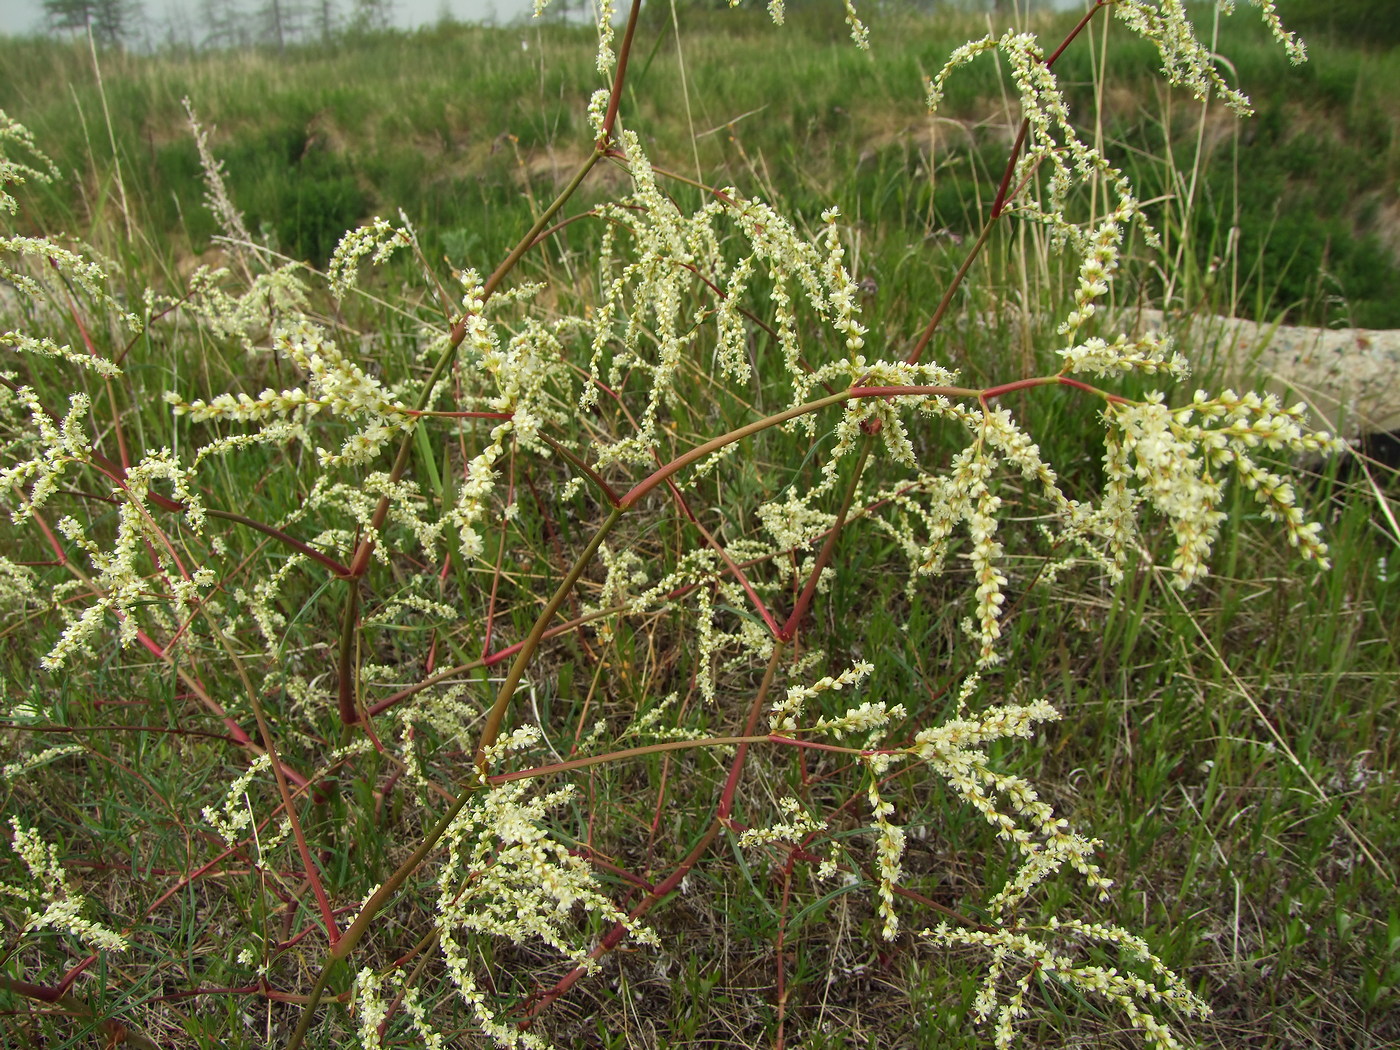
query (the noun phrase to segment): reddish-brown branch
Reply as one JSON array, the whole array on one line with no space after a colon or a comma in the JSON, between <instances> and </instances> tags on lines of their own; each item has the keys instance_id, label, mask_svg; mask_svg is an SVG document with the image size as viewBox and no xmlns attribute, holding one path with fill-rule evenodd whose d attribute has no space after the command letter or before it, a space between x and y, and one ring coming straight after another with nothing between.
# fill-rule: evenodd
<instances>
[{"instance_id":1,"label":"reddish-brown branch","mask_svg":"<svg viewBox=\"0 0 1400 1050\"><path fill-rule=\"evenodd\" d=\"M778 637L785 641L792 641L814 598L817 586L824 571L834 554L837 541L846 521L874 439L872 435L866 435L863 439L848 487L834 524L828 534L810 572L808 579Z\"/></svg>"},{"instance_id":2,"label":"reddish-brown branch","mask_svg":"<svg viewBox=\"0 0 1400 1050\"><path fill-rule=\"evenodd\" d=\"M1000 218L1007 205L1030 179L1023 180L1012 193L1011 185L1020 156L1028 136L1030 123L1028 118L1023 120L1012 148L987 220L973 245L969 250L914 347L906 357L906 362L913 363L918 361L926 349L976 259L984 249L992 229ZM1085 28L1101 8L1106 6L1114 0L1096 0L1094 6L1090 8L1057 48L1045 61L1046 68L1050 68Z\"/></svg>"},{"instance_id":3,"label":"reddish-brown branch","mask_svg":"<svg viewBox=\"0 0 1400 1050\"><path fill-rule=\"evenodd\" d=\"M748 753L749 740L738 747L712 821L698 842L667 878L660 883L628 912L628 922L617 922L589 955L595 961L616 948L627 936L629 924L634 924L678 888L683 880L706 853L728 822L737 788ZM746 723L745 737L752 737L786 646L782 641L776 641L763 678L751 704ZM589 969L581 964L562 978L550 989L528 1005L519 1026L523 1029L529 1027L534 1017L567 992Z\"/></svg>"},{"instance_id":4,"label":"reddish-brown branch","mask_svg":"<svg viewBox=\"0 0 1400 1050\"><path fill-rule=\"evenodd\" d=\"M632 0L622 40L618 50L614 78L609 95L609 104L605 114L596 148L600 154L608 151L611 147L622 95L622 91L642 4L641 0Z\"/></svg>"}]
</instances>

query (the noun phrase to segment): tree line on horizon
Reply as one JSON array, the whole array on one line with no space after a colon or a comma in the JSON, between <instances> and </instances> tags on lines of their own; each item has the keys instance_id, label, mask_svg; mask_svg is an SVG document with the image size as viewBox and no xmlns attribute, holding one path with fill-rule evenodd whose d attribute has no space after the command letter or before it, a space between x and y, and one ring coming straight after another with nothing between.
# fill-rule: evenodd
<instances>
[{"instance_id":1,"label":"tree line on horizon","mask_svg":"<svg viewBox=\"0 0 1400 1050\"><path fill-rule=\"evenodd\" d=\"M188 13L182 6L179 14L161 19L159 24L144 9L143 0L42 0L42 31L55 35L91 32L98 45L158 47L164 45L205 48L285 47L295 43L328 42L340 36L390 29L394 24L395 0L199 0ZM1386 48L1400 44L1400 3L1395 0L1275 0L1285 23L1308 39L1332 39L1367 48ZM947 7L978 8L1008 15L1032 5L1064 7L1063 0L901 0L908 8L932 11ZM592 0L553 0L548 15L565 21L573 14L587 13ZM680 0L685 7L697 8L729 6L729 0ZM789 9L838 2L842 0L788 0ZM443 0L442 21L451 21L450 9Z\"/></svg>"},{"instance_id":2,"label":"tree line on horizon","mask_svg":"<svg viewBox=\"0 0 1400 1050\"><path fill-rule=\"evenodd\" d=\"M147 12L141 0L42 0L42 32L52 35L91 33L99 46L159 46L163 44L201 48L285 47L294 43L327 42L337 36L388 29L393 23L395 0L199 0L187 10L157 20Z\"/></svg>"}]
</instances>

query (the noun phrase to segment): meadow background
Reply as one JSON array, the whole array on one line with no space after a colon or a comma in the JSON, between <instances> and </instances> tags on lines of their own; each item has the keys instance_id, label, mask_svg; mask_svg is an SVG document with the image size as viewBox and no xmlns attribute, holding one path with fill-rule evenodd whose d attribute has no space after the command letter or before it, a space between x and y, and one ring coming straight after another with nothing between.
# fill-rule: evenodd
<instances>
[{"instance_id":1,"label":"meadow background","mask_svg":"<svg viewBox=\"0 0 1400 1050\"><path fill-rule=\"evenodd\" d=\"M1215 1015L1191 1028L1205 1046L1382 1048L1400 1044L1400 752L1400 592L1392 472L1317 465L1307 498L1322 508L1335 565L1326 574L1304 572L1239 494L1209 582L1178 599L1147 559L1116 589L1087 568L1016 597L1003 678L1024 695L1050 695L1066 716L1023 753L1000 756L1038 781L1063 814L1105 840L1104 869L1122 888L1113 910L1214 1006ZM404 210L429 260L488 267L507 252L592 145L584 108L595 83L593 29L561 25L364 30L278 49L128 51L64 39L0 39L0 108L29 127L64 179L25 188L18 232L66 231L138 281L178 296L198 264L224 262L181 100L193 102L250 230L274 251L321 268L345 229ZM1057 67L1079 117L1152 205L1172 267L1134 258L1114 290L1117 304L1303 324L1400 328L1400 55L1379 21L1358 39L1342 5L1296 5L1312 61L1294 70L1251 21L1222 21L1217 48L1259 112L1249 122L1165 90L1149 49L1110 29ZM982 221L1017 121L990 63L971 68L934 119L924 111L920 79L987 22L977 13L870 11L873 58L851 48L838 6L811 3L775 29L761 10L647 9L622 112L660 166L773 199L811 226L834 203L853 226L851 258L873 339L915 332ZM665 947L620 958L604 979L584 983L540 1023L562 1046L771 1045L779 956L789 1041L806 1047L977 1046L964 1016L977 982L965 958L874 937L870 907L840 894L792 915L774 910L780 878L733 851L654 917ZM124 928L206 849L198 813L242 767L240 755L192 713L166 666L108 648L57 675L35 669L62 624L33 607L0 619L0 748L7 760L62 742L86 749L3 783L3 808L67 843L62 859L109 922ZM172 1046L253 1046L286 1028L289 1007L239 975L228 953L238 928L281 926L255 881L224 872L190 884L142 920L168 948L110 957L79 984L86 1013L0 991L0 1046L78 1046L111 1017ZM968 671L956 635L962 608L932 588L911 606L877 541L847 552L808 640L834 657L858 647L896 694L948 704L927 682ZM1074 275L1055 271L1036 232L1015 228L995 239L934 353L977 383L1045 371ZM173 317L131 346L124 387L109 395L132 444L150 448L183 439L160 395L178 379L259 389L246 356ZM540 703L625 711L687 680L685 651L653 651L625 630L609 638L568 638L546 660ZM900 807L925 814L909 884L953 908L999 874L989 830L911 796ZM322 866L348 894L381 878L390 829L417 819L377 769L335 798L321 820L352 832ZM334 315L382 368L411 358L415 319L434 307L391 265ZM1084 404L1026 401L1049 459L1092 476L1098 430ZM246 495L274 519L296 505L304 480L270 451L226 464L217 499ZM618 856L652 851L657 824L631 807L646 794L623 768L590 781L591 806L619 823ZM324 661L341 628L311 581L284 595L288 660ZM600 228L578 221L524 262L524 274L567 287L597 250ZM557 574L556 539L576 526L529 511L506 549L524 573ZM1134 1045L1112 1020L1071 1002L1076 1021L1045 1019L1038 1045ZM717 503L737 506L804 454L800 442L739 464ZM683 800L713 772L679 763L641 778ZM479 624L435 625L433 651L480 651ZM6 553L39 566L46 558L40 536L9 532ZM710 404L695 377L693 433L738 406ZM602 170L570 211L617 191L622 175ZM64 971L28 972L12 946L3 964L10 979L42 984ZM422 749L446 770L464 758L426 733ZM524 601L499 617L505 636L530 624ZM500 972L528 975L537 961L502 953ZM79 340L75 316L45 319ZM235 566L223 586L255 585ZM0 285L0 312L23 309Z\"/></svg>"}]
</instances>

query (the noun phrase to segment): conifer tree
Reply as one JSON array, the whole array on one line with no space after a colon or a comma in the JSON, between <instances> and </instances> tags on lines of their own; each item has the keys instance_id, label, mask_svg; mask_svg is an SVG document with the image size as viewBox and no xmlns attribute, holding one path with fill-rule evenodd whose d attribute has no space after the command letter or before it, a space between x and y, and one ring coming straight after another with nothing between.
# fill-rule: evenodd
<instances>
[{"instance_id":1,"label":"conifer tree","mask_svg":"<svg viewBox=\"0 0 1400 1050\"><path fill-rule=\"evenodd\" d=\"M107 45L117 45L129 37L140 14L139 4L134 0L43 0L42 5L46 23L50 31L87 31L89 27L97 41Z\"/></svg>"}]
</instances>

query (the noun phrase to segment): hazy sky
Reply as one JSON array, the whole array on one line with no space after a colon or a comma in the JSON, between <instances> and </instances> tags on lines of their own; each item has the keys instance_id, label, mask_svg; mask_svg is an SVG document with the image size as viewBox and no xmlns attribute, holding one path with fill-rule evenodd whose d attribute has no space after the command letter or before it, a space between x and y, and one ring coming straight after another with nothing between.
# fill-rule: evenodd
<instances>
[{"instance_id":1,"label":"hazy sky","mask_svg":"<svg viewBox=\"0 0 1400 1050\"><path fill-rule=\"evenodd\" d=\"M436 21L446 13L463 22L486 21L508 21L525 15L531 8L532 0L392 0L395 21L400 27L409 28ZM181 24L198 23L199 0L139 0L157 39L161 38L163 26L173 20ZM42 29L42 0L0 0L0 33L20 34ZM1063 8L1082 4L1085 0L1035 0L1035 2ZM349 10L353 0L340 0L339 8ZM242 0L242 7L252 8L256 0ZM581 6L574 0L570 7Z\"/></svg>"},{"instance_id":2,"label":"hazy sky","mask_svg":"<svg viewBox=\"0 0 1400 1050\"><path fill-rule=\"evenodd\" d=\"M507 21L530 10L531 0L392 0L396 24L408 27L434 22L445 12L460 21L496 20ZM30 32L43 27L42 0L0 0L0 33L19 34ZM196 0L142 0L142 6L148 18L157 23L165 22L171 14L182 14L187 18L195 16L200 7ZM352 6L349 0L343 0L338 6L346 11ZM252 7L252 2L246 2L241 6Z\"/></svg>"}]
</instances>

